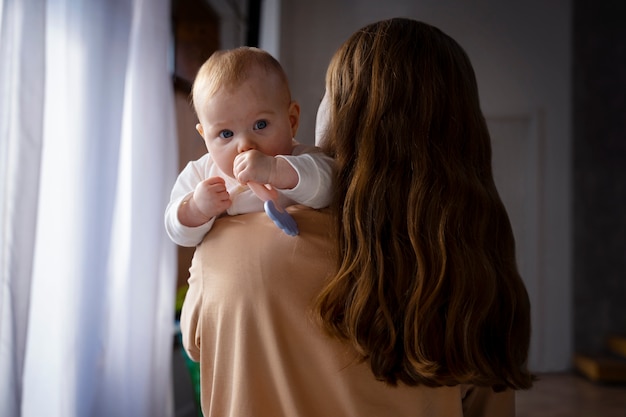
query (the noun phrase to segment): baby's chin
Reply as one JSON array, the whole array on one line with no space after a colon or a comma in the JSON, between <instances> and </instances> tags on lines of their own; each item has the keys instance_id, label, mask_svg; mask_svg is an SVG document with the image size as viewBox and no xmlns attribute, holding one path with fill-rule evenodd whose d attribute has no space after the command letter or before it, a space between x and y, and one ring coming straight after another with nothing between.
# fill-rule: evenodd
<instances>
[{"instance_id":1,"label":"baby's chin","mask_svg":"<svg viewBox=\"0 0 626 417\"><path fill-rule=\"evenodd\" d=\"M224 177L228 177L228 179L236 180L235 176L234 175L233 168L234 160L233 163L232 162L230 166L222 166L216 161L215 160L215 165L216 165L220 172L220 176Z\"/></svg>"}]
</instances>

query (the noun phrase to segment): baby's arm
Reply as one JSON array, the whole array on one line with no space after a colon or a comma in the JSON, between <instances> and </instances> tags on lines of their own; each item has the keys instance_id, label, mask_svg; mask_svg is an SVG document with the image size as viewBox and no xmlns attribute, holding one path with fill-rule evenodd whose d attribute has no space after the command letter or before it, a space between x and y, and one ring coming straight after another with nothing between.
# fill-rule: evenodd
<instances>
[{"instance_id":1,"label":"baby's arm","mask_svg":"<svg viewBox=\"0 0 626 417\"><path fill-rule=\"evenodd\" d=\"M290 189L295 187L299 181L298 173L288 162L280 158L270 156L256 150L250 150L240 154L235 158L233 168L233 174L238 181L242 184L246 184L249 182L254 182L262 184L269 184L278 189Z\"/></svg>"},{"instance_id":2,"label":"baby's arm","mask_svg":"<svg viewBox=\"0 0 626 417\"><path fill-rule=\"evenodd\" d=\"M318 147L302 145L294 141L294 147L291 155L279 155L272 157L253 150L245 152L237 156L234 163L234 175L243 185L250 181L271 185L296 202L314 208L322 208L328 206L331 196L330 188L334 161L322 152Z\"/></svg>"},{"instance_id":3,"label":"baby's arm","mask_svg":"<svg viewBox=\"0 0 626 417\"><path fill-rule=\"evenodd\" d=\"M165 212L165 228L173 242L181 246L193 247L200 243L204 236L211 228L215 218L208 217L209 213L206 209L203 202L198 203L194 198L197 189L204 189L211 181L204 178L208 154L198 160L189 162L178 177L171 193L170 201ZM194 213L188 213L187 210L195 210L200 210L201 220L194 217ZM198 190L201 197L204 191Z\"/></svg>"},{"instance_id":4,"label":"baby's arm","mask_svg":"<svg viewBox=\"0 0 626 417\"><path fill-rule=\"evenodd\" d=\"M282 155L275 157L278 159L288 163L296 172L299 180L296 186L289 189L281 189L281 192L298 203L304 205L317 209L327 207L330 203L332 195L331 183L332 181L332 173L334 166L334 160L321 151L319 147L298 144L294 148L292 155Z\"/></svg>"}]
</instances>

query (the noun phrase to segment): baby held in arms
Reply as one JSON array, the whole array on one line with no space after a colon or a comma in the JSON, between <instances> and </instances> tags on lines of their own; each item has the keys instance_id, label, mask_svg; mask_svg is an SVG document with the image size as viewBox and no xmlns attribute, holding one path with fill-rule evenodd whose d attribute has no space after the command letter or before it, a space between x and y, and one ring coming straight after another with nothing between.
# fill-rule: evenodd
<instances>
[{"instance_id":1,"label":"baby held in arms","mask_svg":"<svg viewBox=\"0 0 626 417\"><path fill-rule=\"evenodd\" d=\"M333 160L316 147L300 144L294 138L298 129L300 110L299 104L292 99L286 75L278 61L265 51L249 46L215 52L201 67L193 84L192 95L194 108L200 123L195 127L204 140L208 152L198 160L189 162L177 178L165 215L165 225L169 236L177 245L193 247L200 243L218 217L225 214L233 215L265 210L269 215L284 212L289 222L293 220L280 208L299 203L314 208L322 208L328 205L330 200L329 182L331 177ZM298 234L294 222L282 228L290 235ZM275 222L286 221L272 217ZM269 210L266 201L271 204Z\"/></svg>"}]
</instances>

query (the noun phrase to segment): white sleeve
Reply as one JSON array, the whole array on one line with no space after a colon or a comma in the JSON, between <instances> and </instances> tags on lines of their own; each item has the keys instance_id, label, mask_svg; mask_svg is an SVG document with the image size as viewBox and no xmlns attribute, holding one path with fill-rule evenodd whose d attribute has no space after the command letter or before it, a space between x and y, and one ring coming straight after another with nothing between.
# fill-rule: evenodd
<instances>
[{"instance_id":1,"label":"white sleeve","mask_svg":"<svg viewBox=\"0 0 626 417\"><path fill-rule=\"evenodd\" d=\"M318 147L299 145L294 148L292 155L278 155L277 158L284 158L296 171L299 178L298 184L293 189L280 189L281 193L298 203L316 209L327 207L331 200L332 192L331 188L332 172L334 165L334 160L321 151Z\"/></svg>"},{"instance_id":2,"label":"white sleeve","mask_svg":"<svg viewBox=\"0 0 626 417\"><path fill-rule=\"evenodd\" d=\"M205 235L211 228L215 220L215 217L205 224L195 227L189 227L182 224L178 218L178 210L181 203L193 193L197 184L204 180L205 166L209 155L207 154L198 160L189 162L179 175L172 190L170 200L165 212L165 228L171 240L179 246L193 247L200 243Z\"/></svg>"}]
</instances>

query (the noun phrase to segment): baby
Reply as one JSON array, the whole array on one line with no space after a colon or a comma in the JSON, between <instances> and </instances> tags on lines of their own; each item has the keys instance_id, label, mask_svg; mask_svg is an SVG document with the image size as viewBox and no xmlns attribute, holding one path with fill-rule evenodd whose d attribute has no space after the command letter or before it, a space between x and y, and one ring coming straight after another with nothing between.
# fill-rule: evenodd
<instances>
[{"instance_id":1,"label":"baby","mask_svg":"<svg viewBox=\"0 0 626 417\"><path fill-rule=\"evenodd\" d=\"M192 94L194 108L200 122L196 128L204 140L208 152L198 160L189 162L177 178L165 215L165 226L170 238L179 246L196 246L211 228L216 218L226 213L233 215L263 210L263 202L247 184L265 184L278 191L278 204L283 207L299 203L314 208L323 208L330 203L330 184L333 160L316 147L299 144L294 138L299 124L300 106L292 99L286 75L278 61L265 51L250 47L241 47L236 49L216 52L200 68L193 85Z\"/></svg>"}]
</instances>

